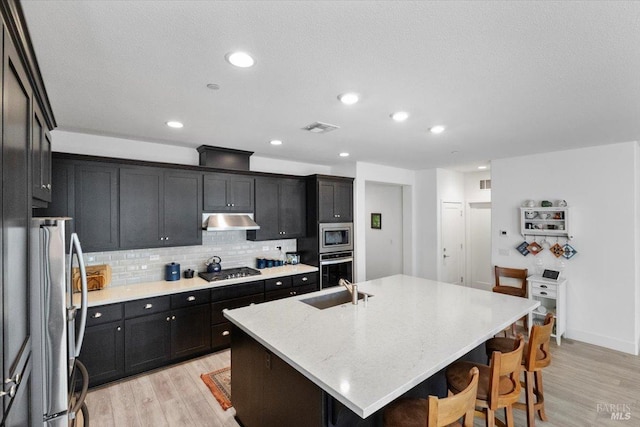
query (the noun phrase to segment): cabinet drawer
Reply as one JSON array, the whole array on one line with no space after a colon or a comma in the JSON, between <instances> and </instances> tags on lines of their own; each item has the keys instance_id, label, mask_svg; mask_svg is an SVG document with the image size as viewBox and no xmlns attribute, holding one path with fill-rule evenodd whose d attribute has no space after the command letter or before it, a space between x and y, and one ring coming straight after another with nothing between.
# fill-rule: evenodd
<instances>
[{"instance_id":1,"label":"cabinet drawer","mask_svg":"<svg viewBox=\"0 0 640 427\"><path fill-rule=\"evenodd\" d=\"M211 301L213 302L246 296L264 292L264 281L260 280L253 282L230 285L212 289L211 292Z\"/></svg>"},{"instance_id":2,"label":"cabinet drawer","mask_svg":"<svg viewBox=\"0 0 640 427\"><path fill-rule=\"evenodd\" d=\"M212 303L211 308L212 312L211 317L211 324L213 325L227 321L221 310L238 308L250 305L256 303L264 302L264 294L261 293L244 297L221 301Z\"/></svg>"},{"instance_id":3,"label":"cabinet drawer","mask_svg":"<svg viewBox=\"0 0 640 427\"><path fill-rule=\"evenodd\" d=\"M319 288L318 284L313 283L315 284L309 284L302 286L295 287L293 291L296 295L300 295L317 291L319 290Z\"/></svg>"},{"instance_id":4,"label":"cabinet drawer","mask_svg":"<svg viewBox=\"0 0 640 427\"><path fill-rule=\"evenodd\" d=\"M555 289L542 289L538 287L534 287L533 289L532 287L532 293L534 296L538 296L550 298L555 298L557 297L557 293Z\"/></svg>"},{"instance_id":5,"label":"cabinet drawer","mask_svg":"<svg viewBox=\"0 0 640 427\"><path fill-rule=\"evenodd\" d=\"M555 292L557 292L557 284L547 283L532 283L532 290L536 289L545 291L547 290Z\"/></svg>"},{"instance_id":6,"label":"cabinet drawer","mask_svg":"<svg viewBox=\"0 0 640 427\"><path fill-rule=\"evenodd\" d=\"M170 308L170 297L167 296L143 299L132 301L125 303L125 318L130 318L145 315L157 313L164 311L168 311Z\"/></svg>"},{"instance_id":7,"label":"cabinet drawer","mask_svg":"<svg viewBox=\"0 0 640 427\"><path fill-rule=\"evenodd\" d=\"M271 279L265 280L265 291L269 291L288 288L292 286L292 280L290 276L286 277L282 277Z\"/></svg>"},{"instance_id":8,"label":"cabinet drawer","mask_svg":"<svg viewBox=\"0 0 640 427\"><path fill-rule=\"evenodd\" d=\"M211 339L212 345L212 349L216 350L221 348L225 348L230 346L231 338L231 333L232 329L230 321L216 326L212 326L211 331L212 336Z\"/></svg>"},{"instance_id":9,"label":"cabinet drawer","mask_svg":"<svg viewBox=\"0 0 640 427\"><path fill-rule=\"evenodd\" d=\"M318 281L318 275L315 271L314 273L300 274L292 276L292 286L303 286L312 284L316 284Z\"/></svg>"},{"instance_id":10,"label":"cabinet drawer","mask_svg":"<svg viewBox=\"0 0 640 427\"><path fill-rule=\"evenodd\" d=\"M210 290L208 289L190 292L186 292L178 294L171 295L171 308L174 309L197 305L202 304L209 303L210 299Z\"/></svg>"},{"instance_id":11,"label":"cabinet drawer","mask_svg":"<svg viewBox=\"0 0 640 427\"><path fill-rule=\"evenodd\" d=\"M122 304L114 304L105 306L89 307L87 310L87 327L102 324L113 321L121 320L123 313L123 308Z\"/></svg>"}]
</instances>

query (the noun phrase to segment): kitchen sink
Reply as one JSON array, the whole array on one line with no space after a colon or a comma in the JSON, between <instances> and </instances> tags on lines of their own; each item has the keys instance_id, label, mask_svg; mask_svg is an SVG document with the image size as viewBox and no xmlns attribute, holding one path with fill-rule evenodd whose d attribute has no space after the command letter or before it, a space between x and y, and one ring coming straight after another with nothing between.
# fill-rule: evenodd
<instances>
[{"instance_id":1,"label":"kitchen sink","mask_svg":"<svg viewBox=\"0 0 640 427\"><path fill-rule=\"evenodd\" d=\"M348 290L344 290L339 292L328 294L318 296L300 300L300 301L317 308L322 310L340 305L347 303L351 304L352 298L351 294ZM365 294L358 292L358 299L361 300L364 298ZM367 293L368 297L372 297L373 295Z\"/></svg>"}]
</instances>

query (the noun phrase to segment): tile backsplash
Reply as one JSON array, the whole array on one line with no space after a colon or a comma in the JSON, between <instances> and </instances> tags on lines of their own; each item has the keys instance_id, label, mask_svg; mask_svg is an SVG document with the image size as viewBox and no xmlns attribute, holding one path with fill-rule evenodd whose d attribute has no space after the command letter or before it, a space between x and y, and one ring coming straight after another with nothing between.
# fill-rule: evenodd
<instances>
[{"instance_id":1,"label":"tile backsplash","mask_svg":"<svg viewBox=\"0 0 640 427\"><path fill-rule=\"evenodd\" d=\"M199 246L174 247L117 251L85 253L85 261L87 265L108 264L112 267L112 280L110 286L119 286L147 282L164 280L165 270L165 265L172 262L179 263L181 272L187 269L202 271L206 270L205 261L215 255L219 256L222 260L222 269L246 266L255 268L257 258L270 258L277 259L286 252L296 250L296 239L289 239L255 242L246 240L246 231L203 231L203 244ZM282 246L281 255L276 246Z\"/></svg>"}]
</instances>

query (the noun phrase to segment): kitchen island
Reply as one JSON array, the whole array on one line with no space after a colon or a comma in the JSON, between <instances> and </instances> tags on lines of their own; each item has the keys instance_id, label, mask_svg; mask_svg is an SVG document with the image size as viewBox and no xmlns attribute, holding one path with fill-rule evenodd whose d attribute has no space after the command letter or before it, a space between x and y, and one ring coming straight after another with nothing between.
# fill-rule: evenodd
<instances>
[{"instance_id":1,"label":"kitchen island","mask_svg":"<svg viewBox=\"0 0 640 427\"><path fill-rule=\"evenodd\" d=\"M337 418L331 401L335 399L363 420L469 352L535 308L540 302L404 275L396 275L357 284L358 290L371 295L366 303L361 300L358 305L346 303L320 309L304 301L313 297L346 292L343 288L333 288L294 298L225 311L225 315L238 329L232 340L232 399L239 421L246 427L277 425L292 425L319 426L334 425Z\"/></svg>"}]
</instances>

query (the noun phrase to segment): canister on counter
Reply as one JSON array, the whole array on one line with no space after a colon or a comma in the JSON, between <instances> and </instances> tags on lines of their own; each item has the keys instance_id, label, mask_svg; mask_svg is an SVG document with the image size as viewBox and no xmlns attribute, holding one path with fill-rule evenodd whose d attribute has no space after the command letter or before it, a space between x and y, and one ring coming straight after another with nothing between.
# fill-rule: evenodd
<instances>
[{"instance_id":1,"label":"canister on counter","mask_svg":"<svg viewBox=\"0 0 640 427\"><path fill-rule=\"evenodd\" d=\"M256 261L256 268L258 269L262 269L266 268L266 259L262 258L257 258Z\"/></svg>"},{"instance_id":2,"label":"canister on counter","mask_svg":"<svg viewBox=\"0 0 640 427\"><path fill-rule=\"evenodd\" d=\"M165 265L165 280L168 281L175 281L180 279L180 264L173 262Z\"/></svg>"}]
</instances>

